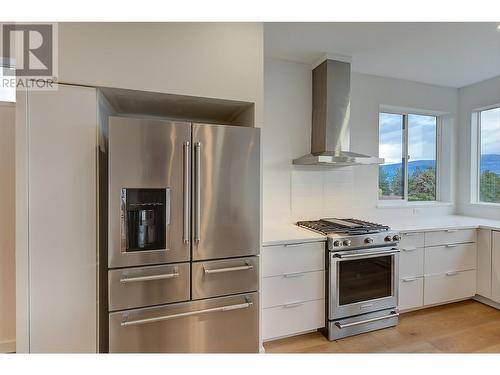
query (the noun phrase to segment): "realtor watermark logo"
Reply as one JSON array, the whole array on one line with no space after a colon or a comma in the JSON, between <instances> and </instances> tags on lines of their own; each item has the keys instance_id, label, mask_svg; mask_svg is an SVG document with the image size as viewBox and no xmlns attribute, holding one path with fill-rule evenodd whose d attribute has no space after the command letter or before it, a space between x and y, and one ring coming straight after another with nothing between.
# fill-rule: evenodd
<instances>
[{"instance_id":1,"label":"realtor watermark logo","mask_svg":"<svg viewBox=\"0 0 500 375\"><path fill-rule=\"evenodd\" d=\"M1 24L1 30L2 34L1 41L2 45L1 47L3 72L0 84L2 88L15 88L19 90L25 89L42 90L56 90L58 59L57 49L58 45L57 24L39 23L29 23L23 24L17 23L15 24Z\"/></svg>"}]
</instances>

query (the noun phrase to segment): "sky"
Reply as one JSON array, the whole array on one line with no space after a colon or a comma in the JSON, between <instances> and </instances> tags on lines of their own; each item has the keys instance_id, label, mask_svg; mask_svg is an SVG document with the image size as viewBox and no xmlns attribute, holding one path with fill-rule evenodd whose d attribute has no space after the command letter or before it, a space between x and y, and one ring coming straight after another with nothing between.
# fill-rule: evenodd
<instances>
[{"instance_id":1,"label":"sky","mask_svg":"<svg viewBox=\"0 0 500 375\"><path fill-rule=\"evenodd\" d=\"M481 154L500 154L500 108L497 108L481 112Z\"/></svg>"},{"instance_id":2,"label":"sky","mask_svg":"<svg viewBox=\"0 0 500 375\"><path fill-rule=\"evenodd\" d=\"M414 115L408 115L409 137L409 143L408 152L410 156L409 161L422 160L432 160L436 158L436 117L432 116ZM385 164L389 164L400 163L402 158L403 116L398 114L380 113L379 120L379 156L385 159Z\"/></svg>"}]
</instances>

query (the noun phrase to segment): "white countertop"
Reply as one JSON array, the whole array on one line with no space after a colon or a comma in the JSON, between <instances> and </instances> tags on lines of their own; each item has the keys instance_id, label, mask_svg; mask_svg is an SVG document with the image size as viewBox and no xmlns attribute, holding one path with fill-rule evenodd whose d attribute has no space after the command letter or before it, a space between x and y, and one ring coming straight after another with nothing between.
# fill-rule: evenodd
<instances>
[{"instance_id":1,"label":"white countertop","mask_svg":"<svg viewBox=\"0 0 500 375\"><path fill-rule=\"evenodd\" d=\"M314 232L307 229L302 228L290 223L291 224L279 224L264 226L263 231L263 246L268 246L280 244L295 243L326 241L326 236Z\"/></svg>"},{"instance_id":2,"label":"white countertop","mask_svg":"<svg viewBox=\"0 0 500 375\"><path fill-rule=\"evenodd\" d=\"M500 230L500 220L492 220L472 217L453 215L448 215L444 216L423 216L401 217L390 219L378 220L372 217L365 219L379 222L385 225L389 225L393 230L405 232L413 232L439 230L454 228L455 229L477 228L496 229ZM303 242L311 242L324 241L327 237L309 230L301 228L291 223L289 224L277 224L264 226L263 231L263 246L268 246L280 244Z\"/></svg>"}]
</instances>

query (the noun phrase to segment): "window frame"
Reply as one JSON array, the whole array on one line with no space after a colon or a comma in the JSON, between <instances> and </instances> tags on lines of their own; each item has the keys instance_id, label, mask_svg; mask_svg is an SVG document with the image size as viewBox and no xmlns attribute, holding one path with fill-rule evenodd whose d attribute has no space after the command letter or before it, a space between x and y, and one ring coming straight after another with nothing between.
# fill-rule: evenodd
<instances>
[{"instance_id":1,"label":"window frame","mask_svg":"<svg viewBox=\"0 0 500 375\"><path fill-rule=\"evenodd\" d=\"M473 111L472 112L472 117L471 121L472 125L472 143L473 147L471 154L473 160L471 162L471 179L472 183L471 190L471 204L477 204L475 205L500 207L500 202L487 202L481 201L480 195L481 195L480 187L481 173L480 169L481 165L481 112L496 109L500 109L500 103L488 106L479 108Z\"/></svg>"},{"instance_id":2,"label":"window frame","mask_svg":"<svg viewBox=\"0 0 500 375\"><path fill-rule=\"evenodd\" d=\"M403 116L403 148L402 152L403 156L404 184L403 199L399 200L383 199L377 196L378 206L392 206L413 205L417 206L428 205L435 205L447 203L441 200L440 184L440 177L442 153L441 137L442 133L443 114L434 112L410 109L402 110L381 107L378 112L378 134L380 134L380 114L384 113ZM408 184L409 178L408 174L409 152L409 128L408 119L409 115L431 116L436 118L436 185L435 200L423 201L408 201ZM378 138L379 157L380 155L380 138ZM377 173L380 173L378 168Z\"/></svg>"}]
</instances>

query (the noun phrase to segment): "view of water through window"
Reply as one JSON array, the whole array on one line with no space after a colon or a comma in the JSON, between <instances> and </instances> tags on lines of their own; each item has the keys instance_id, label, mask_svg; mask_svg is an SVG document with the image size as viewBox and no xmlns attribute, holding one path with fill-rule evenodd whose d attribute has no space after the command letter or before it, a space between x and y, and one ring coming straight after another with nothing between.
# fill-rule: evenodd
<instances>
[{"instance_id":1,"label":"view of water through window","mask_svg":"<svg viewBox=\"0 0 500 375\"><path fill-rule=\"evenodd\" d=\"M479 170L479 199L481 202L494 203L500 203L500 107L480 112L480 147Z\"/></svg>"},{"instance_id":2,"label":"view of water through window","mask_svg":"<svg viewBox=\"0 0 500 375\"><path fill-rule=\"evenodd\" d=\"M405 181L407 172L408 182L407 191L408 201L436 201L437 137L437 117L411 114L407 115L384 113L379 114L379 156L385 159L385 163L379 167L379 199L385 200L404 199L405 193ZM405 116L407 116L408 131L406 140L404 130ZM404 154L407 149L408 157L407 171L405 169Z\"/></svg>"}]
</instances>

